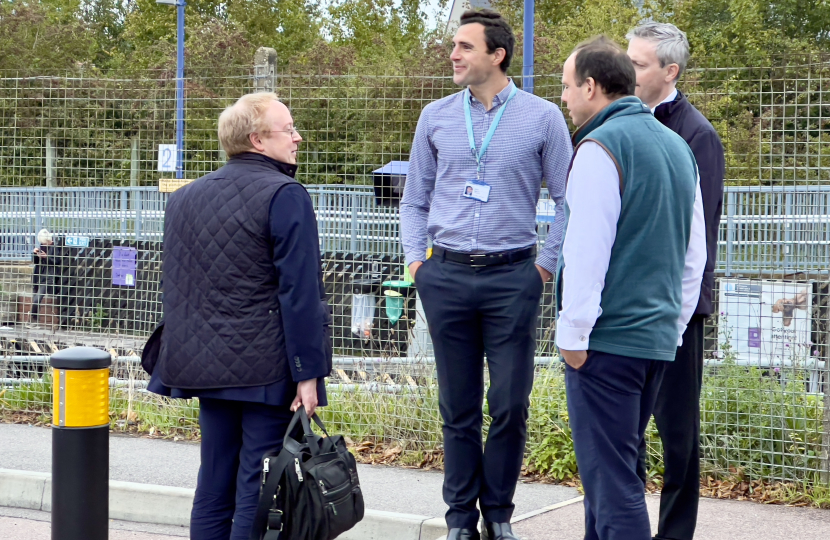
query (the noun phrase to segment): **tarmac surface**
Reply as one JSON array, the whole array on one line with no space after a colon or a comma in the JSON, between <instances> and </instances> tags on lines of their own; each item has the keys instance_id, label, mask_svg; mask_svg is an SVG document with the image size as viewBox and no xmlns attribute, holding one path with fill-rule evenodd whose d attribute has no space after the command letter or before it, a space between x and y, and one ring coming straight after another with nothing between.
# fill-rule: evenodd
<instances>
[{"instance_id":1,"label":"tarmac surface","mask_svg":"<svg viewBox=\"0 0 830 540\"><path fill-rule=\"evenodd\" d=\"M767 505L745 502L702 499L697 540L771 540L775 539L826 540L830 537L830 511ZM189 488L194 488L199 464L199 444L113 435L110 439L111 480ZM360 465L359 472L368 509L442 517L446 509L441 497L442 473L383 466ZM578 490L560 486L519 483L515 497L516 509L514 516L520 517L559 503L562 507L516 522L513 529L525 540L578 540L583 538L583 515ZM51 471L51 433L49 428L0 424L0 469L46 472ZM45 512L0 507L0 538L7 540L46 540L50 538L49 514ZM111 521L110 540L172 540L188 536L187 528L116 521ZM659 500L657 496L647 496L654 530Z\"/></svg>"}]
</instances>

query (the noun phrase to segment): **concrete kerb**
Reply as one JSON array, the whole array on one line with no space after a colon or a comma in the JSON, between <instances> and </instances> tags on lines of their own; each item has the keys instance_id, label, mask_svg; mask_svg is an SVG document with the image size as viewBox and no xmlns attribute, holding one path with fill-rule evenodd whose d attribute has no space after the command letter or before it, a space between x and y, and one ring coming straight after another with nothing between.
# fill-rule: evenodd
<instances>
[{"instance_id":1,"label":"concrete kerb","mask_svg":"<svg viewBox=\"0 0 830 540\"><path fill-rule=\"evenodd\" d=\"M190 489L110 480L109 511L111 519L145 523L185 526L189 523L194 490ZM439 518L399 513L367 510L364 519L356 527L340 537L346 540L385 540L392 538L403 540L435 540L448 534L443 518ZM0 506L47 511L51 511L51 475L47 473L0 469Z\"/></svg>"},{"instance_id":2,"label":"concrete kerb","mask_svg":"<svg viewBox=\"0 0 830 540\"><path fill-rule=\"evenodd\" d=\"M6 506L41 511L46 482L50 480L50 474L44 473L0 469L0 506Z\"/></svg>"}]
</instances>

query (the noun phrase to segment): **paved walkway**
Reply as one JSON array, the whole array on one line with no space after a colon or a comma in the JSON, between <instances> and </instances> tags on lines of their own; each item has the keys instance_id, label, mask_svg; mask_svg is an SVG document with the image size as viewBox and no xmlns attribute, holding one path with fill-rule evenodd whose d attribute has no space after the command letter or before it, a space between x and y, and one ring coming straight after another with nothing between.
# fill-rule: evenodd
<instances>
[{"instance_id":1,"label":"paved walkway","mask_svg":"<svg viewBox=\"0 0 830 540\"><path fill-rule=\"evenodd\" d=\"M0 537L4 540L51 540L50 514L46 512L0 507ZM118 521L110 521L109 540L179 540L189 537L189 531L183 527L164 526Z\"/></svg>"},{"instance_id":2,"label":"paved walkway","mask_svg":"<svg viewBox=\"0 0 830 540\"><path fill-rule=\"evenodd\" d=\"M780 539L823 540L830 538L830 511L755 504L757 503L702 499L697 540L776 540ZM199 462L199 445L113 435L110 440L111 479L150 484L194 488ZM441 473L380 466L360 465L359 470L368 509L441 517L446 509L441 498ZM51 433L50 429L18 425L0 424L0 468L47 472L51 470ZM583 536L582 504L575 503L523 520L515 525L516 531L527 540L580 540ZM7 540L47 540L49 536L48 513L0 507L0 538ZM575 489L558 486L519 483L516 494L516 516L532 513L545 507L574 500L579 495ZM111 540L170 540L188 535L184 528L158 526L112 521ZM649 496L648 500L653 526L656 526L657 497Z\"/></svg>"},{"instance_id":3,"label":"paved walkway","mask_svg":"<svg viewBox=\"0 0 830 540\"><path fill-rule=\"evenodd\" d=\"M753 502L707 499L701 499L698 523L695 540L830 540L830 510L823 510L758 504ZM526 540L582 540L584 532L583 517L583 508L581 504L573 504L521 522L514 525L514 531ZM647 501L653 532L656 533L659 504L659 496L647 495Z\"/></svg>"}]
</instances>

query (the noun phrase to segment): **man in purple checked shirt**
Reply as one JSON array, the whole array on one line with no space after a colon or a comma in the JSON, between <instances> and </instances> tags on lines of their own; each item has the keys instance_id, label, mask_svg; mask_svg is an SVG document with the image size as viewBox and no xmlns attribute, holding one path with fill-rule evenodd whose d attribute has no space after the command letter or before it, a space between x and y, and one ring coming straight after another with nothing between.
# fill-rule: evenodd
<instances>
[{"instance_id":1,"label":"man in purple checked shirt","mask_svg":"<svg viewBox=\"0 0 830 540\"><path fill-rule=\"evenodd\" d=\"M400 207L403 248L424 308L434 346L445 449L444 501L450 506L446 516L450 540L478 540L479 505L484 518L483 537L495 540L516 540L509 523L514 507L512 499L521 467L526 438L529 398L533 380L538 308L544 284L556 270L563 229L562 210L566 175L572 152L568 129L558 106L518 89L506 75L516 41L507 23L495 12L485 10L464 12L452 45L453 80L465 90L427 105L421 115L413 143L404 195ZM543 248L537 253L536 208L543 179L556 205L557 215ZM483 368L486 353L491 382L487 397L492 421L485 447L482 443ZM427 260L428 237L433 241L433 256Z\"/></svg>"}]
</instances>

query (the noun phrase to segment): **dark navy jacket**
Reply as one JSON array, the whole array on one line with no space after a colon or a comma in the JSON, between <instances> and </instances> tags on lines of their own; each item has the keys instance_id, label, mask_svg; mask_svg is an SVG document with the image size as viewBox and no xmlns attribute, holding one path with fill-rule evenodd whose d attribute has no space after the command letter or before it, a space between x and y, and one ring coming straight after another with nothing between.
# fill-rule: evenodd
<instances>
[{"instance_id":1,"label":"dark navy jacket","mask_svg":"<svg viewBox=\"0 0 830 540\"><path fill-rule=\"evenodd\" d=\"M723 146L716 131L709 121L692 105L688 101L684 95L678 90L676 98L671 102L660 104L655 110L654 115L661 123L682 137L691 148L698 166L705 218L707 247L707 260L703 277L700 297L695 314L709 316L713 311L714 272L717 258L719 224L722 212L725 169L725 159Z\"/></svg>"},{"instance_id":2,"label":"dark navy jacket","mask_svg":"<svg viewBox=\"0 0 830 540\"><path fill-rule=\"evenodd\" d=\"M297 168L257 154L249 153L233 157L226 166L186 187L168 203L164 250L165 294L165 328L162 334L161 353L149 390L174 397L207 397L287 405L296 393L296 382L318 377L318 400L322 406L326 403L323 379L331 370L330 321L322 281L316 222L311 200L304 188L291 179Z\"/></svg>"}]
</instances>

